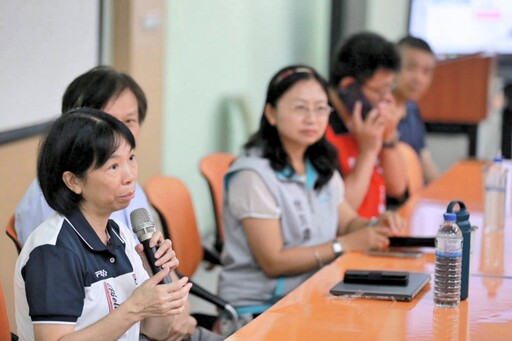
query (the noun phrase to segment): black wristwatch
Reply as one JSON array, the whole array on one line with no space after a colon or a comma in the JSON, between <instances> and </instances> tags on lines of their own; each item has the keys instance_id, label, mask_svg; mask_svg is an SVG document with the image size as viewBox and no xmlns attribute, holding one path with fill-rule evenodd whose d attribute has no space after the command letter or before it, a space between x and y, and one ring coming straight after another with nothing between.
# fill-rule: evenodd
<instances>
[{"instance_id":1,"label":"black wristwatch","mask_svg":"<svg viewBox=\"0 0 512 341\"><path fill-rule=\"evenodd\" d=\"M400 133L398 130L395 135L392 139L388 141L384 141L382 144L382 147L385 148L394 148L399 141L400 139Z\"/></svg>"},{"instance_id":2,"label":"black wristwatch","mask_svg":"<svg viewBox=\"0 0 512 341\"><path fill-rule=\"evenodd\" d=\"M342 244L336 239L335 238L332 242L332 250L336 257L342 255L344 250Z\"/></svg>"}]
</instances>

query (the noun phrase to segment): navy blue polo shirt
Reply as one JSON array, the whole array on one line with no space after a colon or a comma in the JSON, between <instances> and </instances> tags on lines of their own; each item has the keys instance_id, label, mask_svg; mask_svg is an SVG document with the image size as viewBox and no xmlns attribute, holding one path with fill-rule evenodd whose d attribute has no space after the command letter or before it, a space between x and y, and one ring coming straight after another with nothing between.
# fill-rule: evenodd
<instances>
[{"instance_id":1,"label":"navy blue polo shirt","mask_svg":"<svg viewBox=\"0 0 512 341\"><path fill-rule=\"evenodd\" d=\"M74 324L76 331L94 323L115 309L130 296L135 289L149 277L144 269L140 258L134 249L135 243L126 226L121 227L111 219L106 228L110 239L105 246L79 210L66 217L56 214L44 221L30 236L25 244L16 264L15 283L16 318L21 339L33 339L33 324ZM139 324L135 324L123 337L122 340L137 340L139 335Z\"/></svg>"},{"instance_id":2,"label":"navy blue polo shirt","mask_svg":"<svg viewBox=\"0 0 512 341\"><path fill-rule=\"evenodd\" d=\"M408 101L406 104L406 116L400 121L397 129L400 133L400 140L408 144L413 147L417 154L420 155L422 149L426 148L426 130L425 125L421 117L420 109L416 103L412 101Z\"/></svg>"}]
</instances>

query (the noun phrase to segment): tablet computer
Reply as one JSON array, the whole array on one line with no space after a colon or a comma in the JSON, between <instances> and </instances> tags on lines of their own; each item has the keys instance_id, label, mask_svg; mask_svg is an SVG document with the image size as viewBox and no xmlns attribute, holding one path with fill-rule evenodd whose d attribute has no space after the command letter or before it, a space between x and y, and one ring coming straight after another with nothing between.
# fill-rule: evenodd
<instances>
[{"instance_id":1,"label":"tablet computer","mask_svg":"<svg viewBox=\"0 0 512 341\"><path fill-rule=\"evenodd\" d=\"M430 280L430 274L424 273L418 273L410 272L407 285L395 285L367 284L346 283L343 281L340 282L331 289L330 293L337 296L343 296L367 298L388 300L405 301L412 301Z\"/></svg>"}]
</instances>

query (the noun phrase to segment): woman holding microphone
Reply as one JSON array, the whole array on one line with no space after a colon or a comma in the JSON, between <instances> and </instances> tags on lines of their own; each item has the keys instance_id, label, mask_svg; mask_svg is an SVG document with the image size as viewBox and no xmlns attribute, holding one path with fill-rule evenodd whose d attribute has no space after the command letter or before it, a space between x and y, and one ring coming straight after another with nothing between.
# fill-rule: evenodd
<instances>
[{"instance_id":1,"label":"woman holding microphone","mask_svg":"<svg viewBox=\"0 0 512 341\"><path fill-rule=\"evenodd\" d=\"M168 337L173 320L183 309L191 286L186 278L166 284L157 284L179 264L169 242L157 231L151 238L150 245L159 247L155 253L156 265L164 268L150 279L143 265L144 254L142 244L136 245L128 229L119 222L109 219L112 213L128 206L134 195L137 176L137 162L135 158L135 140L127 126L109 114L94 109L80 108L64 114L53 125L40 147L37 166L37 177L46 201L57 212L44 221L28 238L16 263L15 276L15 294L16 318L20 339L28 340L138 340L141 333L152 339L163 340Z\"/></svg>"}]
</instances>

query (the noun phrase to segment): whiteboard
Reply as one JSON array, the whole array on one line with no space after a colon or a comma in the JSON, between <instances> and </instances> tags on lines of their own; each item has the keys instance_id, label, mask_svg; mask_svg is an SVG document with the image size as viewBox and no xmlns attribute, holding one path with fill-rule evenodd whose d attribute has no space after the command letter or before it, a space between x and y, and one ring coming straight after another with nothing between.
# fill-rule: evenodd
<instances>
[{"instance_id":1,"label":"whiteboard","mask_svg":"<svg viewBox=\"0 0 512 341\"><path fill-rule=\"evenodd\" d=\"M100 49L100 1L82 0L24 0L22 1L0 1L0 134L40 124L55 119L60 113L61 99L67 85L76 77L98 64Z\"/></svg>"}]
</instances>

